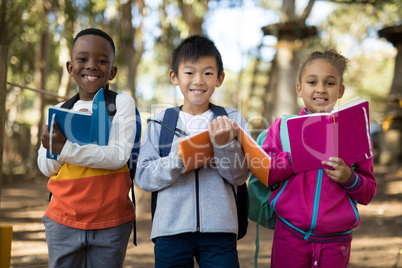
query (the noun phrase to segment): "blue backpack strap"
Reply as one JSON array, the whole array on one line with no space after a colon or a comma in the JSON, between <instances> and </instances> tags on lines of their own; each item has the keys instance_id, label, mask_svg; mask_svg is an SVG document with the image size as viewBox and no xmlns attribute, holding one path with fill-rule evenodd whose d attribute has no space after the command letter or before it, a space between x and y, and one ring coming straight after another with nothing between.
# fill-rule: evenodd
<instances>
[{"instance_id":1,"label":"blue backpack strap","mask_svg":"<svg viewBox=\"0 0 402 268\"><path fill-rule=\"evenodd\" d=\"M139 154L141 137L141 119L139 111L136 106L135 111L136 109L136 134L133 148L132 149L129 160L128 161L128 166L130 171L131 185L131 196L133 205L135 210L136 210L135 194L134 189L134 181L137 165L138 158ZM136 247L137 245L136 224L136 220L134 217L133 224L133 243Z\"/></svg>"},{"instance_id":2,"label":"blue backpack strap","mask_svg":"<svg viewBox=\"0 0 402 268\"><path fill-rule=\"evenodd\" d=\"M114 115L115 115L117 110L116 107L116 98L118 93L109 89L109 85L107 84L105 87L104 92L104 96L107 112L111 122L113 119Z\"/></svg>"},{"instance_id":3,"label":"blue backpack strap","mask_svg":"<svg viewBox=\"0 0 402 268\"><path fill-rule=\"evenodd\" d=\"M212 104L211 102L210 104L210 108L212 111L214 115L214 119L215 118L219 116L228 116L228 115L224 107Z\"/></svg>"},{"instance_id":4,"label":"blue backpack strap","mask_svg":"<svg viewBox=\"0 0 402 268\"><path fill-rule=\"evenodd\" d=\"M161 130L159 142L159 152L161 157L168 156L170 152L172 143L174 136L174 131L176 128L180 110L181 107L172 107L174 108L170 108L166 109L164 116L162 120L162 122L168 127L162 127Z\"/></svg>"},{"instance_id":5,"label":"blue backpack strap","mask_svg":"<svg viewBox=\"0 0 402 268\"><path fill-rule=\"evenodd\" d=\"M136 116L136 135L135 137L134 146L131 153L129 161L130 175L130 179L134 179L136 171L137 166L137 162L140 148L141 135L142 131L141 119L139 111L137 107L135 108Z\"/></svg>"},{"instance_id":6,"label":"blue backpack strap","mask_svg":"<svg viewBox=\"0 0 402 268\"><path fill-rule=\"evenodd\" d=\"M171 150L171 148L177 123L181 106L179 107L174 107L166 109L163 117L162 122L156 121L162 125L160 134L159 143L159 155L162 157L168 156ZM151 214L153 219L156 208L158 191L154 191L156 192L152 192L151 199Z\"/></svg>"},{"instance_id":7,"label":"blue backpack strap","mask_svg":"<svg viewBox=\"0 0 402 268\"><path fill-rule=\"evenodd\" d=\"M79 93L78 93L71 98L65 102L61 105L61 108L69 109L73 109L72 108L74 105L79 99Z\"/></svg>"},{"instance_id":8,"label":"blue backpack strap","mask_svg":"<svg viewBox=\"0 0 402 268\"><path fill-rule=\"evenodd\" d=\"M280 138L282 145L283 151L289 152L289 153L291 152L289 138L287 123L287 120L290 118L296 117L298 115L284 115L281 117L280 132Z\"/></svg>"}]
</instances>

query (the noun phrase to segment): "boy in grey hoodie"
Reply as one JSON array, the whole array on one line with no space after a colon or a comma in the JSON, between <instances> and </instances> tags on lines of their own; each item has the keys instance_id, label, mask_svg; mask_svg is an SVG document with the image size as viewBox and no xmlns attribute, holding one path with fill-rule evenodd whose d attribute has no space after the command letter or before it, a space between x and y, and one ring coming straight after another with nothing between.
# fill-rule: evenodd
<instances>
[{"instance_id":1,"label":"boy in grey hoodie","mask_svg":"<svg viewBox=\"0 0 402 268\"><path fill-rule=\"evenodd\" d=\"M175 131L187 135L192 135L208 130L214 152L214 162L196 170L183 174L184 165L180 148L178 144L179 138L175 136L172 142L170 153L164 157L160 156L159 142L162 125L154 121L161 121L166 110L156 115L150 120L145 132L140 152L136 180L139 187L148 192L158 192L154 214L151 238L155 244L155 267L194 267L194 257L200 267L239 267L236 245L238 226L236 204L233 189L247 181L249 173L241 146L236 138L240 126L248 132L246 121L238 111L229 107L224 108L228 116L215 116L211 109L210 99L216 88L222 85L225 76L221 56L213 42L205 36L195 35L184 40L174 51L171 69L169 75L172 83L179 86L184 98L184 102L180 109Z\"/></svg>"}]
</instances>

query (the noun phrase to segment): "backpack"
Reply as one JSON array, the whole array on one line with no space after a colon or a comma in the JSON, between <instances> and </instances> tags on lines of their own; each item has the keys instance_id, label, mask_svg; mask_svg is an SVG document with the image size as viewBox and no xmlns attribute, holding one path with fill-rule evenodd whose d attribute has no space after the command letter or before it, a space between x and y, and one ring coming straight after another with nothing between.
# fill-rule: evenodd
<instances>
[{"instance_id":1,"label":"backpack","mask_svg":"<svg viewBox=\"0 0 402 268\"><path fill-rule=\"evenodd\" d=\"M274 229L276 221L275 211L269 205L268 201L272 192L276 190L281 184L280 183L267 187L263 184L252 174L249 179L248 189L249 191L249 219L256 222L256 242L255 240L256 248L255 257L254 259L255 267L257 267L258 254L259 250L259 226L261 225L266 228L270 229ZM294 115L287 115L281 117L280 134L280 138L282 145L283 151L290 152L290 148L288 132L287 125L286 123L288 118L296 116ZM256 141L261 147L266 138L268 129L266 129L259 135Z\"/></svg>"},{"instance_id":2,"label":"backpack","mask_svg":"<svg viewBox=\"0 0 402 268\"><path fill-rule=\"evenodd\" d=\"M134 179L136 171L139 152L140 148L141 134L141 119L139 111L136 106L136 133L135 138L134 145L131 152L130 157L127 163L130 171L131 187L131 197L133 204L135 210L136 207L135 202L134 183ZM116 97L118 93L114 91L108 89L108 84L107 84L104 91L104 95L105 103L110 122L112 122L113 118L116 113ZM79 99L79 95L78 93L61 105L61 108L71 109L74 105ZM133 223L133 242L137 247L136 236L136 221L134 218ZM52 193L49 193L49 202L51 199Z\"/></svg>"},{"instance_id":3,"label":"backpack","mask_svg":"<svg viewBox=\"0 0 402 268\"><path fill-rule=\"evenodd\" d=\"M181 136L177 132L176 127L181 107L174 107L166 109L164 116L162 121L152 120L148 120L156 122L162 125L160 136L159 143L160 156L163 157L169 155L174 135ZM233 191L236 202L237 211L238 217L238 224L239 228L238 235L237 239L239 240L245 236L247 232L248 222L248 195L247 184L245 183L237 187L237 195L234 187L232 186ZM210 107L213 112L214 117L221 116L227 116L227 112L223 107L215 105L210 102ZM157 202L157 197L158 191L152 193L151 210L153 219L156 208ZM198 169L195 169L196 175L198 177Z\"/></svg>"}]
</instances>

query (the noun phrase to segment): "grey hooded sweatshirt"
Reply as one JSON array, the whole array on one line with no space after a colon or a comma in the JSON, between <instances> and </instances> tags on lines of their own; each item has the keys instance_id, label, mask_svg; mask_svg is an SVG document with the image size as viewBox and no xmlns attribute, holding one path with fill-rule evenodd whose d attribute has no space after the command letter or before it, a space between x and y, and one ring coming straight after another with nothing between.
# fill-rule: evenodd
<instances>
[{"instance_id":1,"label":"grey hooded sweatshirt","mask_svg":"<svg viewBox=\"0 0 402 268\"><path fill-rule=\"evenodd\" d=\"M242 185L249 177L248 169L241 146L236 139L221 147L214 147L214 156L215 164L210 164L198 170L198 177L195 171L191 171L185 174L181 174L185 164L176 157L176 150L179 138L174 136L170 154L166 157L159 157L159 139L162 126L158 123L149 121L145 131L140 151L136 176L136 184L146 192L158 191L157 202L152 228L151 239L159 237L191 232L212 233L238 233L238 226L236 204L232 186ZM226 111L230 119L236 121L245 131L249 132L245 119L237 110L227 107ZM176 129L189 133L184 124L179 117ZM164 110L151 119L161 121L163 120Z\"/></svg>"}]
</instances>

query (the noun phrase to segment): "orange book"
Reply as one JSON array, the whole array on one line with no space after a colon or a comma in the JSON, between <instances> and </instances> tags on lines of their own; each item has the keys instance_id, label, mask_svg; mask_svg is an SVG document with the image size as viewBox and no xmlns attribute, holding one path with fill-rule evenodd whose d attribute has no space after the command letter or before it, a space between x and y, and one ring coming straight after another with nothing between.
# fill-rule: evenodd
<instances>
[{"instance_id":1,"label":"orange book","mask_svg":"<svg viewBox=\"0 0 402 268\"><path fill-rule=\"evenodd\" d=\"M204 166L210 164L214 157L213 147L209 137L208 130L188 138L179 143L182 152L184 165L185 167L182 173L185 173ZM270 156L265 151L240 127L239 135L237 138L241 145L246 158L246 161L250 172L261 181L264 185L268 186L268 179L271 160Z\"/></svg>"},{"instance_id":2,"label":"orange book","mask_svg":"<svg viewBox=\"0 0 402 268\"><path fill-rule=\"evenodd\" d=\"M212 144L210 140L208 130L195 135L190 137L184 140L179 143L182 153L184 165L185 167L182 173L186 173L193 170L204 166L208 164L212 161L214 156Z\"/></svg>"}]
</instances>

